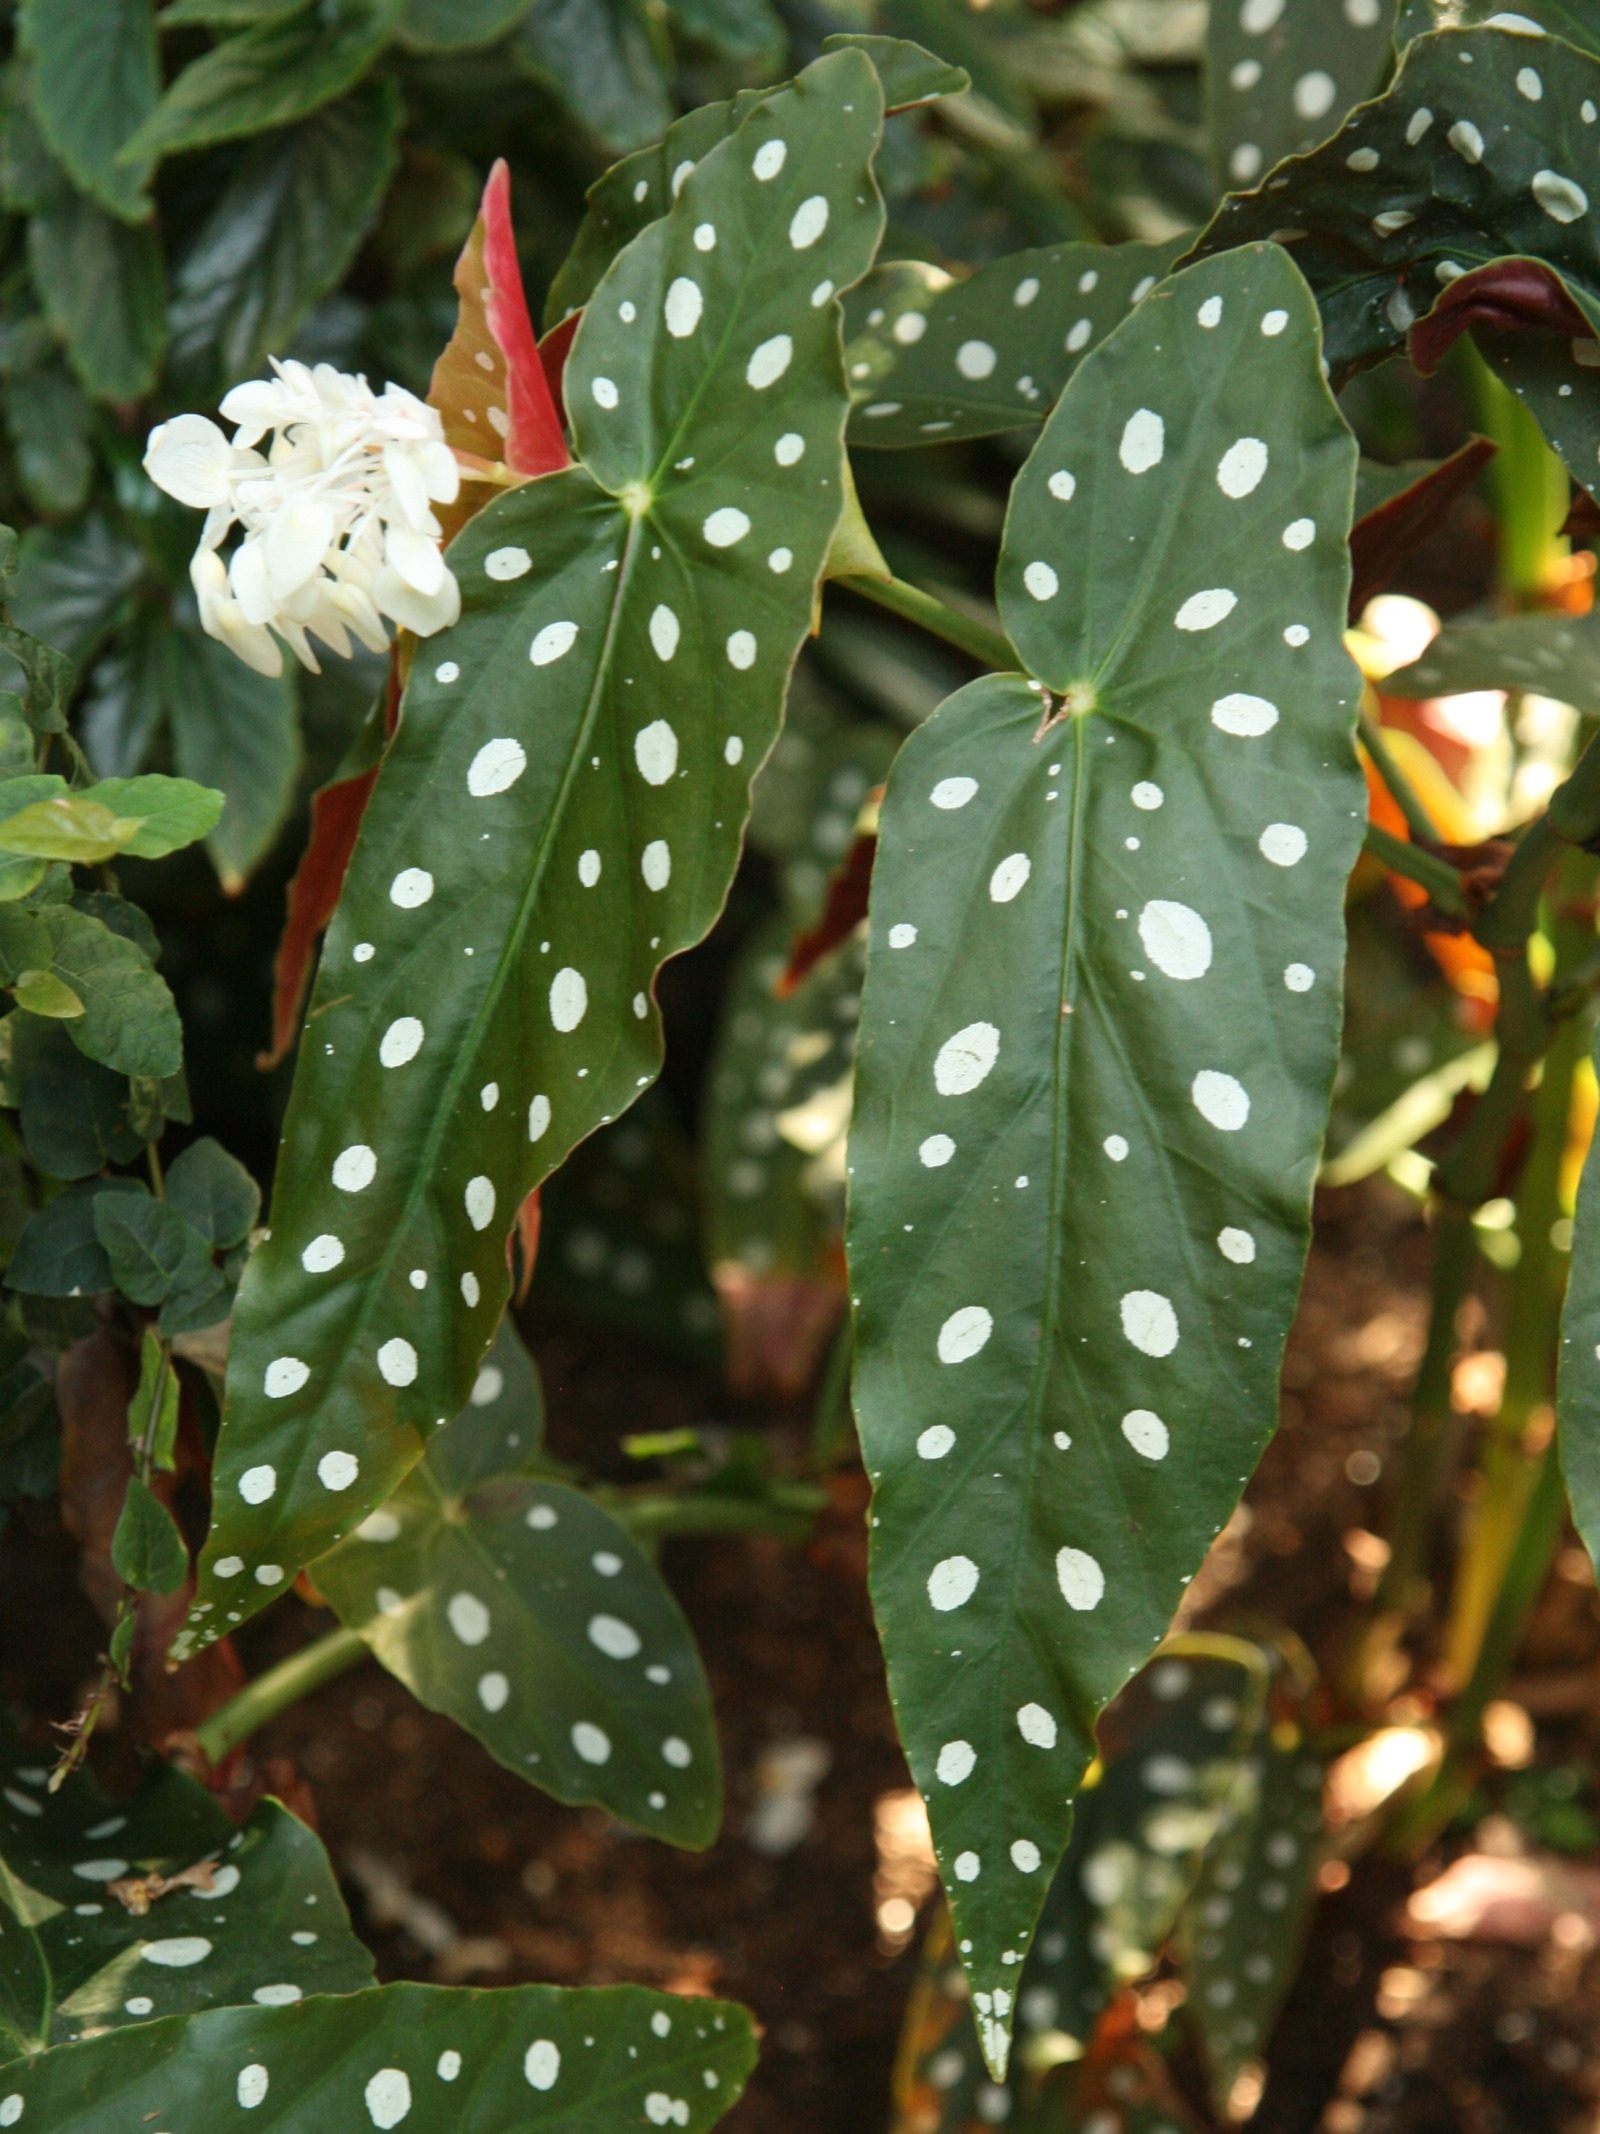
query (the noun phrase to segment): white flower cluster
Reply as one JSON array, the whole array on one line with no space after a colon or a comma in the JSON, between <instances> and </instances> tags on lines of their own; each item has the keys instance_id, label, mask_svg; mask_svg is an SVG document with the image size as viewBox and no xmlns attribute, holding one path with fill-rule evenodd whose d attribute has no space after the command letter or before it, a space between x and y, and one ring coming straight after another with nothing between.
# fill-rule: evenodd
<instances>
[{"instance_id":1,"label":"white flower cluster","mask_svg":"<svg viewBox=\"0 0 1600 2134\"><path fill-rule=\"evenodd\" d=\"M450 626L460 614L459 588L443 560L440 525L431 506L455 501L461 475L436 411L395 384L376 394L365 381L332 368L272 359L273 377L234 386L221 403L222 416L237 427L232 441L207 417L185 413L154 429L143 466L161 490L208 515L190 570L204 629L263 675L282 672L281 636L305 667L318 671L310 634L342 658L350 655L352 637L375 652L388 646L384 617L424 637ZM244 531L226 566L217 552L236 524Z\"/></svg>"}]
</instances>

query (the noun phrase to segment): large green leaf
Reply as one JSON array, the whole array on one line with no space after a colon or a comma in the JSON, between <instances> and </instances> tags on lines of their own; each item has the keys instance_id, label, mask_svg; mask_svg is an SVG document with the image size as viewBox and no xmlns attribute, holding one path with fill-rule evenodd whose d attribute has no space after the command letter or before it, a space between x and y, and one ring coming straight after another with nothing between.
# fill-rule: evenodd
<instances>
[{"instance_id":1,"label":"large green leaf","mask_svg":"<svg viewBox=\"0 0 1600 2134\"><path fill-rule=\"evenodd\" d=\"M857 1310L857 1413L875 1493L873 1589L901 1731L931 1824L974 1990L993 2004L987 2049L1003 2067L1010 2029L1000 2010L1070 1825L1070 1799L1093 1752L1094 1717L1157 1640L1274 1426L1279 1355L1299 1290L1313 1180L1337 1057L1345 885L1366 816L1351 744L1357 677L1342 648L1356 451L1323 382L1315 306L1283 252L1262 246L1174 276L1079 369L1014 488L998 578L1011 639L1040 681L996 675L965 688L910 738L889 781L872 892L871 957L857 1070L850 1255Z\"/></svg>"},{"instance_id":2,"label":"large green leaf","mask_svg":"<svg viewBox=\"0 0 1600 2134\"><path fill-rule=\"evenodd\" d=\"M1225 203L1196 250L1202 254L1280 235L1318 295L1335 379L1400 348L1410 330L1464 274L1508 257L1538 260L1554 270L1591 326L1600 327L1600 183L1593 168L1600 142L1600 60L1563 42L1499 27L1431 34L1410 45L1394 85L1383 98L1358 110L1333 140L1310 156L1283 166L1269 189ZM1487 352L1511 385L1526 396L1552 443L1580 482L1600 486L1600 426L1593 387L1595 342L1556 331L1481 334Z\"/></svg>"},{"instance_id":3,"label":"large green leaf","mask_svg":"<svg viewBox=\"0 0 1600 2134\"><path fill-rule=\"evenodd\" d=\"M1206 58L1207 98L1213 162L1221 188L1252 187L1284 157L1309 151L1338 128L1351 107L1376 91L1392 63L1395 0L1216 0L1209 10Z\"/></svg>"},{"instance_id":4,"label":"large green leaf","mask_svg":"<svg viewBox=\"0 0 1600 2134\"><path fill-rule=\"evenodd\" d=\"M391 82L376 82L252 146L227 182L179 265L171 308L172 364L209 401L232 382L256 374L268 354L285 349L308 309L343 277L376 214L396 165L401 102Z\"/></svg>"},{"instance_id":5,"label":"large green leaf","mask_svg":"<svg viewBox=\"0 0 1600 2134\"><path fill-rule=\"evenodd\" d=\"M463 621L420 651L328 939L285 1129L270 1239L250 1262L236 1315L202 1600L259 1606L290 1571L337 1542L401 1480L439 1421L462 1407L508 1290L504 1237L524 1197L576 1142L631 1103L662 1057L653 974L712 925L736 863L751 777L770 747L840 506L844 393L834 290L865 271L882 223L870 166L882 112L875 74L847 51L816 63L795 87L765 103L687 179L671 212L620 256L590 306L566 367L566 399L586 465L527 483L470 521L449 552L463 591ZM317 1468L334 1451L360 1469L348 1491L329 1492ZM218 1587L215 1561L238 1556L246 1577Z\"/></svg>"},{"instance_id":6,"label":"large green leaf","mask_svg":"<svg viewBox=\"0 0 1600 2134\"><path fill-rule=\"evenodd\" d=\"M292 805L301 757L296 684L291 672L271 679L246 668L231 652L184 619L163 634L160 646L160 687L171 722L174 757L181 774L225 794L222 817L207 839L207 848L225 890L237 892L270 848Z\"/></svg>"},{"instance_id":7,"label":"large green leaf","mask_svg":"<svg viewBox=\"0 0 1600 2134\"><path fill-rule=\"evenodd\" d=\"M546 325L552 326L584 305L614 258L630 240L669 209L688 171L749 114L764 92L745 91L732 100L699 106L671 125L660 141L620 160L590 187L585 216L569 256L553 281L545 307ZM966 75L910 41L870 35L825 38L824 50L860 49L878 73L886 109L897 109L960 93L967 85Z\"/></svg>"},{"instance_id":8,"label":"large green leaf","mask_svg":"<svg viewBox=\"0 0 1600 2134\"><path fill-rule=\"evenodd\" d=\"M344 1543L316 1563L311 1576L340 1615L421 1701L457 1720L506 1766L564 1801L595 1803L656 1836L702 1846L715 1836L720 1810L720 1772L708 1690L691 1633L665 1584L624 1527L598 1505L540 1473L540 1394L532 1364L508 1319L490 1350L464 1413L438 1436L397 1492Z\"/></svg>"},{"instance_id":9,"label":"large green leaf","mask_svg":"<svg viewBox=\"0 0 1600 2134\"><path fill-rule=\"evenodd\" d=\"M48 319L63 341L72 369L91 396L114 401L135 400L152 386L167 336L161 247L153 226L131 227L82 194L61 189L27 223L27 243L30 274Z\"/></svg>"},{"instance_id":10,"label":"large green leaf","mask_svg":"<svg viewBox=\"0 0 1600 2134\"><path fill-rule=\"evenodd\" d=\"M67 984L83 1004L85 1012L67 1025L72 1041L87 1057L128 1076L162 1077L178 1073L182 1063L182 1032L171 993L141 947L87 912L58 904L34 908L0 904L0 982L10 985L25 971L50 971Z\"/></svg>"},{"instance_id":11,"label":"large green leaf","mask_svg":"<svg viewBox=\"0 0 1600 2134\"><path fill-rule=\"evenodd\" d=\"M708 44L718 51L773 67L783 56L785 48L784 24L768 0L666 0L671 19L688 38Z\"/></svg>"},{"instance_id":12,"label":"large green leaf","mask_svg":"<svg viewBox=\"0 0 1600 2134\"><path fill-rule=\"evenodd\" d=\"M1396 37L1401 44L1436 28L1472 27L1490 23L1531 34L1550 33L1588 50L1600 49L1600 25L1588 0L1522 0L1516 9L1507 9L1497 0L1400 0Z\"/></svg>"},{"instance_id":13,"label":"large green leaf","mask_svg":"<svg viewBox=\"0 0 1600 2134\"><path fill-rule=\"evenodd\" d=\"M1531 691L1600 715L1600 617L1544 614L1462 620L1446 626L1417 660L1385 677L1381 686L1385 696L1424 698L1481 690Z\"/></svg>"},{"instance_id":14,"label":"large green leaf","mask_svg":"<svg viewBox=\"0 0 1600 2134\"><path fill-rule=\"evenodd\" d=\"M18 24L21 46L31 58L31 108L44 137L76 184L112 213L132 221L146 220L151 210L144 188L149 166L119 160L118 151L154 109L159 89L159 66L150 0L25 0Z\"/></svg>"},{"instance_id":15,"label":"large green leaf","mask_svg":"<svg viewBox=\"0 0 1600 2134\"><path fill-rule=\"evenodd\" d=\"M402 0L312 0L251 26L195 59L176 78L122 153L123 162L152 159L215 142L256 134L297 121L351 88L372 65L393 29Z\"/></svg>"},{"instance_id":16,"label":"large green leaf","mask_svg":"<svg viewBox=\"0 0 1600 2134\"><path fill-rule=\"evenodd\" d=\"M895 262L878 269L851 298L847 360L854 404L850 434L852 444L905 447L1033 426L1044 419L1080 362L1154 287L1183 246L1167 243L1073 244L1033 249L993 262L959 283L920 261Z\"/></svg>"},{"instance_id":17,"label":"large green leaf","mask_svg":"<svg viewBox=\"0 0 1600 2134\"><path fill-rule=\"evenodd\" d=\"M115 627L144 564L138 548L120 536L106 517L93 512L63 528L31 527L20 544L17 574L10 590L11 611L17 623L83 665Z\"/></svg>"},{"instance_id":18,"label":"large green leaf","mask_svg":"<svg viewBox=\"0 0 1600 2134\"><path fill-rule=\"evenodd\" d=\"M274 1800L263 1801L239 1830L207 1792L172 1768L157 1771L132 1798L116 1806L88 1776L74 1775L55 1795L46 1791L47 1765L7 1742L0 1798L0 2060L233 2001L271 2006L312 1993L349 1993L371 1982L371 1958L353 1935L326 1855L316 1836ZM107 1885L152 1875L175 1877L213 1863L209 1886L203 1870L153 1900L144 1914L129 1909ZM15 2087L15 2065L0 2091Z\"/></svg>"},{"instance_id":19,"label":"large green leaf","mask_svg":"<svg viewBox=\"0 0 1600 2134\"><path fill-rule=\"evenodd\" d=\"M753 2028L745 2011L723 2002L684 1999L631 1987L565 1990L537 1985L480 1990L399 1984L342 1995L321 1995L297 2007L221 2008L183 2020L157 2022L12 2066L0 2081L0 2113L53 2134L108 2134L109 2128L195 2130L246 2126L256 2134L364 2134L404 2125L407 2134L616 2134L621 2128L662 2127L704 2134L737 2100L756 2057Z\"/></svg>"},{"instance_id":20,"label":"large green leaf","mask_svg":"<svg viewBox=\"0 0 1600 2134\"><path fill-rule=\"evenodd\" d=\"M670 117L672 102L664 70L638 0L535 0L515 36L512 51L526 71L548 87L561 103L609 148L620 151L633 148L660 131Z\"/></svg>"}]
</instances>

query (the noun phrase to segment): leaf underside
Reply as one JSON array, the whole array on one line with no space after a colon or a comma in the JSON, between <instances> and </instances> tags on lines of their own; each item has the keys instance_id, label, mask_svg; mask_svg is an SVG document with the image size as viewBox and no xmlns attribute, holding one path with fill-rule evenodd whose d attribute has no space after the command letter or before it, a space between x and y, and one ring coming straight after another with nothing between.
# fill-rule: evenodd
<instances>
[{"instance_id":1,"label":"leaf underside","mask_svg":"<svg viewBox=\"0 0 1600 2134\"><path fill-rule=\"evenodd\" d=\"M246 1269L234 1331L200 1603L247 1614L387 1497L438 1425L463 1406L508 1290L505 1237L519 1205L578 1141L624 1109L659 1070L662 1038L650 990L660 963L703 937L718 913L737 861L752 775L771 746L838 512L845 398L834 295L869 265L883 216L870 168L882 120L877 76L849 50L820 61L791 89L766 101L686 179L670 212L620 255L589 307L564 373L580 466L526 483L477 516L448 551L463 590L462 623L421 649L328 936L288 1115L270 1236ZM330 1453L343 1486L318 1478Z\"/></svg>"},{"instance_id":2,"label":"leaf underside","mask_svg":"<svg viewBox=\"0 0 1600 2134\"><path fill-rule=\"evenodd\" d=\"M1339 1032L1344 890L1366 816L1351 746L1356 677L1342 647L1356 449L1323 384L1315 306L1285 255L1265 246L1202 265L1166 282L1076 374L1016 484L1000 563L999 598L1012 641L1065 712L1023 677L993 676L962 690L908 741L889 783L876 868L852 1144L850 1262L857 1307L857 1412L876 1501L872 1585L903 1742L930 1809L935 1846L995 2068L1005 2065L1008 2024L999 2016L1070 1826L1070 1798L1092 1754L1095 1716L1155 1644L1274 1426L1279 1355L1296 1302Z\"/></svg>"}]
</instances>

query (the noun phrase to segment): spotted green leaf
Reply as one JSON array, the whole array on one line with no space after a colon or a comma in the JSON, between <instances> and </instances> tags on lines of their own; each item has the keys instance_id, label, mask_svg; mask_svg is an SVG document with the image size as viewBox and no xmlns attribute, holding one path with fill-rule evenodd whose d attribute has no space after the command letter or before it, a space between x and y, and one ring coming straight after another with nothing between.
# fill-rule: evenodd
<instances>
[{"instance_id":1,"label":"spotted green leaf","mask_svg":"<svg viewBox=\"0 0 1600 2134\"><path fill-rule=\"evenodd\" d=\"M1491 23L1537 35L1545 31L1589 51L1600 48L1600 26L1587 0L1522 0L1514 10L1503 7L1498 0L1400 0L1395 39L1402 44L1433 29L1470 27Z\"/></svg>"},{"instance_id":2,"label":"spotted green leaf","mask_svg":"<svg viewBox=\"0 0 1600 2134\"><path fill-rule=\"evenodd\" d=\"M442 1432L396 1493L312 1570L313 1579L335 1609L421 1701L457 1720L509 1768L564 1801L594 1803L654 1835L697 1846L712 1840L720 1813L720 1775L707 1686L690 1631L662 1579L623 1526L599 1505L539 1474L540 1400L534 1369L508 1321L491 1349L463 1415Z\"/></svg>"},{"instance_id":3,"label":"spotted green leaf","mask_svg":"<svg viewBox=\"0 0 1600 2134\"><path fill-rule=\"evenodd\" d=\"M1085 243L1036 248L1001 259L954 283L943 270L913 260L879 267L852 297L847 358L853 401L850 441L859 446L904 447L1034 426L1046 416L1079 363L1155 286L1182 246L1171 242L1106 245Z\"/></svg>"},{"instance_id":4,"label":"spotted green leaf","mask_svg":"<svg viewBox=\"0 0 1600 2134\"><path fill-rule=\"evenodd\" d=\"M1345 887L1366 815L1350 741L1357 679L1342 647L1356 450L1323 383L1315 305L1284 253L1259 247L1169 280L1079 369L1015 485L998 575L1000 606L1014 645L1039 679L994 675L958 693L909 739L890 779L877 855L851 1163L858 1418L876 1502L872 1585L902 1737L922 1791L975 1995L1008 1992L1069 1824L1098 1712L1154 1645L1274 1426L1278 1364L1306 1253L1310 1195L1337 1056ZM986 2048L1002 2070L1010 2026L995 2015Z\"/></svg>"},{"instance_id":5,"label":"spotted green leaf","mask_svg":"<svg viewBox=\"0 0 1600 2134\"><path fill-rule=\"evenodd\" d=\"M1335 131L1351 107L1376 91L1392 64L1395 0L1216 0L1209 10L1206 58L1207 99L1213 161L1221 188L1250 187L1285 156L1308 152Z\"/></svg>"},{"instance_id":6,"label":"spotted green leaf","mask_svg":"<svg viewBox=\"0 0 1600 2134\"><path fill-rule=\"evenodd\" d=\"M731 100L700 106L673 124L659 142L623 158L590 187L585 217L569 256L552 283L544 312L548 327L582 307L617 254L639 232L667 212L687 172L750 113L766 92L746 91ZM825 50L858 49L870 60L881 82L886 109L899 109L960 93L967 85L967 76L908 40L868 35L841 35L824 39Z\"/></svg>"},{"instance_id":7,"label":"spotted green leaf","mask_svg":"<svg viewBox=\"0 0 1600 2134\"><path fill-rule=\"evenodd\" d=\"M1016 2063L998 2093L986 2076L962 1974L941 1956L909 2039L908 2093L899 2098L905 2134L919 2121L946 2134L986 2121L1032 2125L1041 2102L1040 2076L1091 2049L1100 2020L1119 1990L1151 1971L1180 1918L1239 1788L1239 1756L1257 1727L1267 1670L1254 1648L1241 1645L1239 1661L1206 1652L1161 1658L1132 1682L1106 1723L1113 1740L1080 1797L1072 1835L1046 1898L1035 1944L1012 1991L1019 2033Z\"/></svg>"},{"instance_id":8,"label":"spotted green leaf","mask_svg":"<svg viewBox=\"0 0 1600 2134\"><path fill-rule=\"evenodd\" d=\"M1319 298L1331 367L1337 379L1400 348L1409 330L1464 273L1509 256L1531 256L1553 268L1583 315L1600 327L1600 185L1593 170L1600 145L1600 59L1554 38L1533 38L1504 27L1423 36L1408 48L1394 85L1381 99L1360 108L1329 143L1280 171L1269 188L1225 203L1196 250L1209 253L1280 233ZM1543 333L1486 335L1488 353L1510 385L1527 397L1552 443L1580 482L1600 482L1600 425L1593 414L1593 341Z\"/></svg>"},{"instance_id":9,"label":"spotted green leaf","mask_svg":"<svg viewBox=\"0 0 1600 2134\"><path fill-rule=\"evenodd\" d=\"M191 2129L248 2126L251 2134L310 2134L403 2127L410 2134L616 2134L622 2127L661 2127L705 2134L737 2100L756 2057L753 2029L745 2011L724 2002L681 1999L632 1987L569 1990L531 1985L485 1990L397 1984L360 1992L320 1995L298 2007L220 2008L59 2050L0 2074L0 2114L55 2134L105 2134L106 2127Z\"/></svg>"},{"instance_id":10,"label":"spotted green leaf","mask_svg":"<svg viewBox=\"0 0 1600 2134\"><path fill-rule=\"evenodd\" d=\"M882 122L877 76L849 50L820 61L702 161L667 214L621 254L588 309L565 370L566 397L584 465L525 484L471 520L448 553L463 590L462 622L421 649L329 934L289 1109L270 1234L246 1270L235 1323L201 1600L253 1606L389 1496L439 1422L464 1404L508 1288L504 1238L522 1200L577 1142L625 1108L658 1071L662 1041L650 990L660 963L702 937L718 913L737 859L752 774L771 746L838 512L844 399L835 290L865 271L882 225L870 164ZM332 1452L357 1470L349 1488L330 1493L317 1470ZM239 1557L247 1569L231 1588L215 1584L215 1561Z\"/></svg>"},{"instance_id":11,"label":"spotted green leaf","mask_svg":"<svg viewBox=\"0 0 1600 2134\"><path fill-rule=\"evenodd\" d=\"M371 1982L372 1962L351 1929L319 1839L276 1801L263 1801L238 1830L206 1791L173 1769L158 1770L133 1797L116 1806L81 1773L48 1794L48 1758L31 1757L7 1741L0 1809L0 2062L112 2031L231 2002L273 2005L308 1993L350 1993ZM173 1877L191 1878L153 1901L142 1917L128 1909L108 1885L152 1874Z\"/></svg>"},{"instance_id":12,"label":"spotted green leaf","mask_svg":"<svg viewBox=\"0 0 1600 2134\"><path fill-rule=\"evenodd\" d=\"M1265 2044L1301 1957L1322 1859L1321 1760L1310 1749L1297 1723L1288 1719L1263 1727L1237 1775L1224 1826L1206 1854L1184 1918L1180 1964L1190 1990L1185 2010L1199 2039L1217 2109L1223 2113L1236 2080Z\"/></svg>"},{"instance_id":13,"label":"spotted green leaf","mask_svg":"<svg viewBox=\"0 0 1600 2134\"><path fill-rule=\"evenodd\" d=\"M1385 696L1423 698L1480 690L1531 691L1567 703L1592 714L1600 714L1600 616L1528 615L1448 623L1418 659L1383 680Z\"/></svg>"}]
</instances>

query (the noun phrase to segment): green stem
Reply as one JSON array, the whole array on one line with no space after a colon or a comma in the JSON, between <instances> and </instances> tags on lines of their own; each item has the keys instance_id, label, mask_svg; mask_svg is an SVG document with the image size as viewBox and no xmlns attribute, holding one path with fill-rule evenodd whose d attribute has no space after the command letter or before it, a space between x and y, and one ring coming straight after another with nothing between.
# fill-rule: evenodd
<instances>
[{"instance_id":1,"label":"green stem","mask_svg":"<svg viewBox=\"0 0 1600 2134\"><path fill-rule=\"evenodd\" d=\"M1499 447L1487 473L1499 523L1498 580L1509 603L1521 609L1545 603L1562 576L1571 548L1558 532L1567 514L1570 490L1568 475L1527 407L1504 385L1467 338L1458 345L1476 415L1476 426Z\"/></svg>"},{"instance_id":2,"label":"green stem","mask_svg":"<svg viewBox=\"0 0 1600 2134\"><path fill-rule=\"evenodd\" d=\"M1360 725L1361 742L1402 814L1414 837L1430 844L1438 833L1425 804L1394 757L1382 729L1375 720L1363 712Z\"/></svg>"},{"instance_id":3,"label":"green stem","mask_svg":"<svg viewBox=\"0 0 1600 2134\"><path fill-rule=\"evenodd\" d=\"M1023 664L1005 636L977 620L962 614L934 596L894 577L845 576L834 581L853 593L926 630L995 670L1016 672Z\"/></svg>"},{"instance_id":4,"label":"green stem","mask_svg":"<svg viewBox=\"0 0 1600 2134\"><path fill-rule=\"evenodd\" d=\"M1544 813L1524 831L1497 890L1473 930L1482 944L1495 951L1525 942L1533 931L1548 872L1565 846L1584 847L1600 838L1600 735L1590 739L1568 779L1553 794Z\"/></svg>"},{"instance_id":5,"label":"green stem","mask_svg":"<svg viewBox=\"0 0 1600 2134\"><path fill-rule=\"evenodd\" d=\"M195 1740L210 1764L215 1766L253 1732L319 1688L344 1673L368 1655L367 1643L355 1632L342 1627L329 1632L248 1683L195 1730Z\"/></svg>"},{"instance_id":6,"label":"green stem","mask_svg":"<svg viewBox=\"0 0 1600 2134\"><path fill-rule=\"evenodd\" d=\"M1467 919L1470 911L1457 869L1437 855L1374 824L1369 824L1365 836L1365 850L1388 870L1406 877L1425 889L1437 909L1455 918Z\"/></svg>"}]
</instances>

